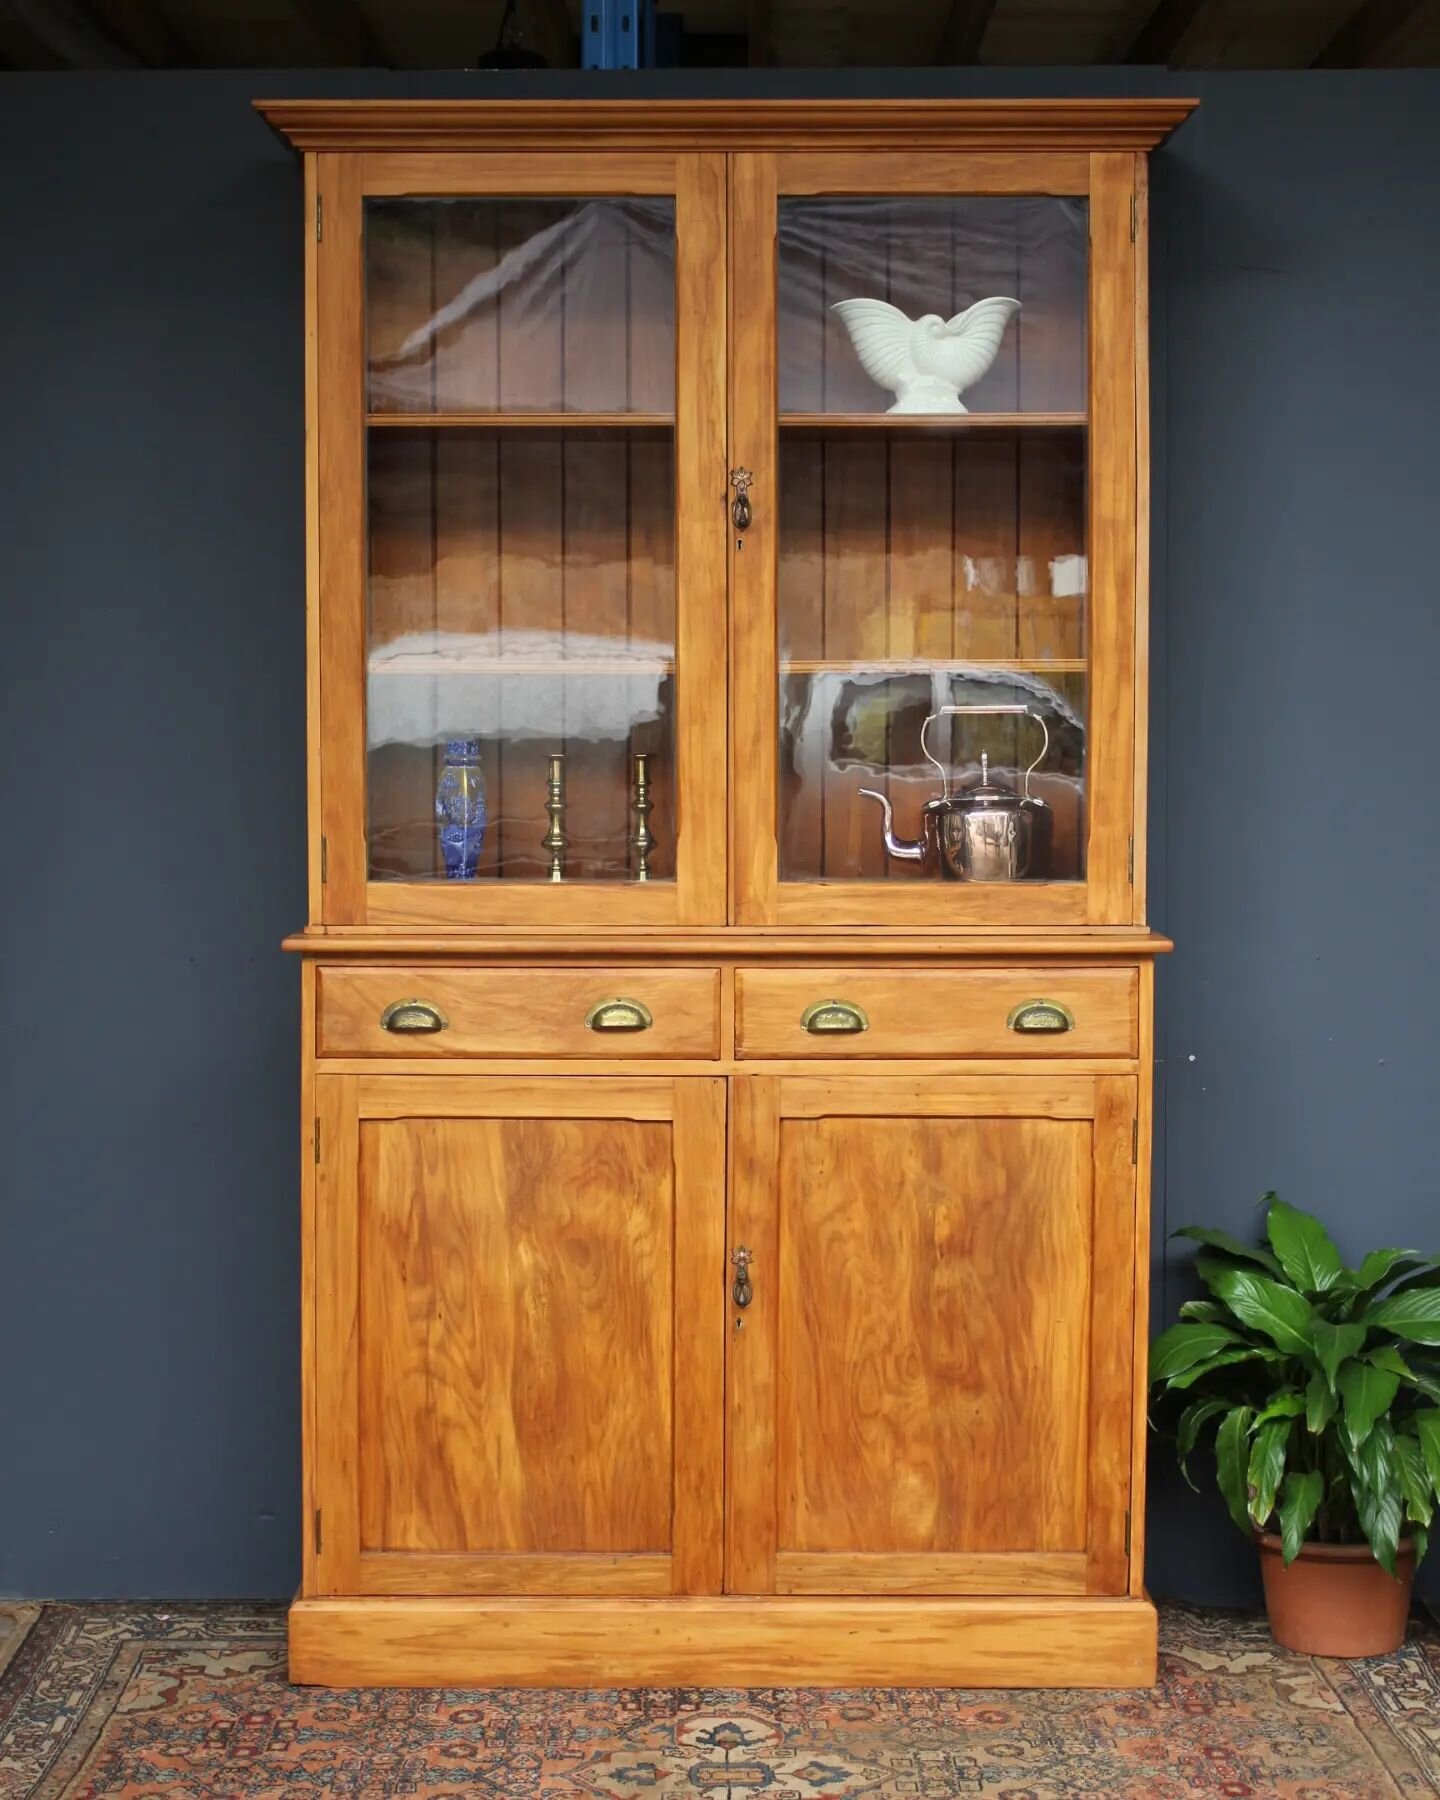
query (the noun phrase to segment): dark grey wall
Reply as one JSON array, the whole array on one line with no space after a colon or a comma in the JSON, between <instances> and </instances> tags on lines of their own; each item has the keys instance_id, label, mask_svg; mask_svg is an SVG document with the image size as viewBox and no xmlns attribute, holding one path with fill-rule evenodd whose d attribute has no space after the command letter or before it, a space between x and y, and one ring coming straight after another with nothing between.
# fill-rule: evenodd
<instances>
[{"instance_id":1,"label":"dark grey wall","mask_svg":"<svg viewBox=\"0 0 1440 1800\"><path fill-rule=\"evenodd\" d=\"M297 1570L296 971L276 946L303 910L303 662L301 262L298 167L247 108L252 93L496 93L498 78L264 75L0 76L0 592L3 632L4 1188L0 1193L0 1594L162 1596L287 1593ZM1440 453L1440 220L1428 174L1440 166L1440 75L1186 76L976 71L666 79L670 92L1199 92L1205 105L1155 165L1154 918L1180 945L1161 977L1157 1230L1194 1218L1251 1230L1253 1201L1268 1186L1327 1214L1345 1249L1439 1239L1433 1143L1440 1010L1428 921L1440 892L1427 706L1440 662L1440 609L1431 544ZM1157 1592L1234 1601L1254 1594L1253 1559L1211 1495L1192 1497L1156 1458L1150 1577ZM1157 1306L1178 1299L1183 1277L1157 1263Z\"/></svg>"}]
</instances>

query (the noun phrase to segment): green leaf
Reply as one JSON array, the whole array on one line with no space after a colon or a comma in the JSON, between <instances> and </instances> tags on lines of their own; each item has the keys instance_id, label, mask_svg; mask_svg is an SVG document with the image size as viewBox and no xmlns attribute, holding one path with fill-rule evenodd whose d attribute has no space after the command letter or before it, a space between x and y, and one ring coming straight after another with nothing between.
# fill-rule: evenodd
<instances>
[{"instance_id":1,"label":"green leaf","mask_svg":"<svg viewBox=\"0 0 1440 1800\"><path fill-rule=\"evenodd\" d=\"M1394 1461L1408 1517L1417 1524L1429 1525L1433 1512L1434 1492L1417 1438L1399 1432L1394 1442Z\"/></svg>"},{"instance_id":2,"label":"green leaf","mask_svg":"<svg viewBox=\"0 0 1440 1800\"><path fill-rule=\"evenodd\" d=\"M1323 1431L1335 1414L1339 1403L1331 1383L1323 1373L1317 1372L1310 1377L1306 1392L1306 1425L1309 1432L1317 1435Z\"/></svg>"},{"instance_id":3,"label":"green leaf","mask_svg":"<svg viewBox=\"0 0 1440 1800\"><path fill-rule=\"evenodd\" d=\"M1152 1385L1184 1372L1188 1368L1244 1341L1236 1331L1210 1323L1182 1323L1169 1328L1156 1339L1150 1350L1150 1380Z\"/></svg>"},{"instance_id":4,"label":"green leaf","mask_svg":"<svg viewBox=\"0 0 1440 1800\"><path fill-rule=\"evenodd\" d=\"M1372 1494L1378 1494L1398 1483L1394 1462L1394 1432L1388 1421L1382 1418L1378 1420L1367 1437L1358 1447L1346 1446L1348 1458L1356 1479Z\"/></svg>"},{"instance_id":5,"label":"green leaf","mask_svg":"<svg viewBox=\"0 0 1440 1800\"><path fill-rule=\"evenodd\" d=\"M1356 1323L1336 1325L1320 1319L1315 1325L1312 1333L1315 1353L1328 1380L1333 1388L1341 1364L1360 1350L1365 1341L1366 1331L1363 1325Z\"/></svg>"},{"instance_id":6,"label":"green leaf","mask_svg":"<svg viewBox=\"0 0 1440 1800\"><path fill-rule=\"evenodd\" d=\"M1409 1385L1436 1403L1440 1403L1440 1377L1426 1371L1411 1367L1404 1379Z\"/></svg>"},{"instance_id":7,"label":"green leaf","mask_svg":"<svg viewBox=\"0 0 1440 1800\"><path fill-rule=\"evenodd\" d=\"M1364 1443L1377 1419L1387 1412L1398 1390L1399 1378L1393 1371L1376 1367L1367 1361L1353 1360L1346 1363L1339 1372L1337 1383L1343 1401L1345 1424L1352 1448L1357 1449Z\"/></svg>"},{"instance_id":8,"label":"green leaf","mask_svg":"<svg viewBox=\"0 0 1440 1800\"><path fill-rule=\"evenodd\" d=\"M1409 1533L1414 1549L1415 1565L1417 1569L1424 1560L1428 1547L1428 1529L1424 1526L1415 1523Z\"/></svg>"},{"instance_id":9,"label":"green leaf","mask_svg":"<svg viewBox=\"0 0 1440 1800\"><path fill-rule=\"evenodd\" d=\"M1324 1293L1343 1277L1344 1269L1338 1250L1318 1219L1277 1199L1271 1203L1267 1217L1267 1236L1286 1274L1296 1286L1309 1293Z\"/></svg>"},{"instance_id":10,"label":"green leaf","mask_svg":"<svg viewBox=\"0 0 1440 1800\"><path fill-rule=\"evenodd\" d=\"M1345 1272L1350 1279L1347 1283L1353 1290L1362 1291L1375 1288L1407 1271L1397 1266L1403 1263L1415 1267L1419 1253L1412 1249L1389 1248L1373 1251L1366 1255L1357 1269Z\"/></svg>"},{"instance_id":11,"label":"green leaf","mask_svg":"<svg viewBox=\"0 0 1440 1800\"><path fill-rule=\"evenodd\" d=\"M1285 1470L1285 1455L1290 1426L1288 1420L1276 1419L1260 1426L1253 1436L1247 1472L1247 1492L1249 1517L1257 1527L1263 1528L1274 1510L1276 1494Z\"/></svg>"},{"instance_id":12,"label":"green leaf","mask_svg":"<svg viewBox=\"0 0 1440 1800\"><path fill-rule=\"evenodd\" d=\"M1354 1495L1362 1529L1376 1559L1391 1575L1395 1575L1395 1558L1402 1527L1400 1499L1396 1491L1389 1487L1377 1492L1360 1486Z\"/></svg>"},{"instance_id":13,"label":"green leaf","mask_svg":"<svg viewBox=\"0 0 1440 1800\"><path fill-rule=\"evenodd\" d=\"M1371 1305L1363 1316L1363 1322L1371 1328L1388 1330L1410 1341L1428 1345L1440 1345L1440 1288L1414 1288L1399 1290Z\"/></svg>"},{"instance_id":14,"label":"green leaf","mask_svg":"<svg viewBox=\"0 0 1440 1800\"><path fill-rule=\"evenodd\" d=\"M1311 1360L1315 1357L1314 1332L1316 1316L1309 1302L1296 1291L1248 1270L1231 1269L1212 1282L1213 1289L1242 1322L1264 1333L1286 1354Z\"/></svg>"},{"instance_id":15,"label":"green leaf","mask_svg":"<svg viewBox=\"0 0 1440 1800\"><path fill-rule=\"evenodd\" d=\"M1288 1566L1296 1557L1313 1522L1324 1492L1324 1478L1317 1469L1302 1473L1290 1473L1285 1477L1279 1509L1283 1561Z\"/></svg>"},{"instance_id":16,"label":"green leaf","mask_svg":"<svg viewBox=\"0 0 1440 1800\"><path fill-rule=\"evenodd\" d=\"M1178 1463L1183 1477L1191 1487L1195 1486L1188 1473L1187 1460L1199 1441L1199 1434L1209 1419L1227 1410L1229 1401L1212 1397L1192 1402L1183 1410L1177 1425L1176 1446Z\"/></svg>"},{"instance_id":17,"label":"green leaf","mask_svg":"<svg viewBox=\"0 0 1440 1800\"><path fill-rule=\"evenodd\" d=\"M1283 1271L1277 1259L1262 1247L1246 1245L1223 1231L1194 1226L1178 1228L1171 1236L1187 1238L1207 1247L1220 1250L1235 1258L1259 1264L1279 1276Z\"/></svg>"},{"instance_id":18,"label":"green leaf","mask_svg":"<svg viewBox=\"0 0 1440 1800\"><path fill-rule=\"evenodd\" d=\"M1274 1362L1281 1360L1281 1352L1267 1346L1254 1345L1236 1348L1217 1355L1171 1378L1166 1384L1167 1391L1182 1391L1188 1389L1214 1371L1227 1366L1252 1361Z\"/></svg>"},{"instance_id":19,"label":"green leaf","mask_svg":"<svg viewBox=\"0 0 1440 1800\"><path fill-rule=\"evenodd\" d=\"M1217 1481L1231 1515L1238 1528L1248 1536L1251 1530L1246 1487L1249 1454L1248 1431L1253 1414L1250 1407L1241 1405L1232 1409L1221 1422L1216 1438Z\"/></svg>"},{"instance_id":20,"label":"green leaf","mask_svg":"<svg viewBox=\"0 0 1440 1800\"><path fill-rule=\"evenodd\" d=\"M1229 1316L1225 1309L1215 1301L1203 1300L1191 1300L1183 1303L1178 1310L1181 1320L1209 1322L1224 1322Z\"/></svg>"},{"instance_id":21,"label":"green leaf","mask_svg":"<svg viewBox=\"0 0 1440 1800\"><path fill-rule=\"evenodd\" d=\"M1440 1493L1440 1409L1431 1408L1416 1412L1411 1421L1414 1426L1424 1461L1434 1488Z\"/></svg>"},{"instance_id":22,"label":"green leaf","mask_svg":"<svg viewBox=\"0 0 1440 1800\"><path fill-rule=\"evenodd\" d=\"M1407 1380L1414 1381L1414 1373L1404 1357L1394 1345L1382 1345L1365 1353L1364 1359L1375 1367L1388 1370Z\"/></svg>"},{"instance_id":23,"label":"green leaf","mask_svg":"<svg viewBox=\"0 0 1440 1800\"><path fill-rule=\"evenodd\" d=\"M1304 1413L1306 1409L1305 1398L1300 1393L1292 1391L1275 1394L1255 1419L1252 1431L1274 1419L1291 1419Z\"/></svg>"}]
</instances>

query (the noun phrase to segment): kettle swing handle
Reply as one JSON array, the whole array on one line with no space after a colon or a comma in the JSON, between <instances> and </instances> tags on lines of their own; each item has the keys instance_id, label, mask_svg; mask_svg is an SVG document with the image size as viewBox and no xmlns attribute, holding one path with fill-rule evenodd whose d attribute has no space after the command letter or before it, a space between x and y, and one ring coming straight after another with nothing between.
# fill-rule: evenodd
<instances>
[{"instance_id":1,"label":"kettle swing handle","mask_svg":"<svg viewBox=\"0 0 1440 1800\"><path fill-rule=\"evenodd\" d=\"M1043 715L1023 704L988 705L980 704L953 704L944 706L928 716L921 727L920 744L922 753L941 775L943 800L951 799L949 771L928 748L927 731L936 720L948 715L984 715L1029 716L1039 724L1042 734L1041 750L1024 772L1023 801L1030 801L1030 777L1034 770L1046 757L1049 747L1049 732Z\"/></svg>"}]
</instances>

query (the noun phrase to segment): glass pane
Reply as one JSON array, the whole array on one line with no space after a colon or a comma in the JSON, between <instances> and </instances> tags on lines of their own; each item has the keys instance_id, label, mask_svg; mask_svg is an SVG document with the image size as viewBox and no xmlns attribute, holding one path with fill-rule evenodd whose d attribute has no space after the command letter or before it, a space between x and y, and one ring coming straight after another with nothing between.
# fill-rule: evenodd
<instances>
[{"instance_id":1,"label":"glass pane","mask_svg":"<svg viewBox=\"0 0 1440 1800\"><path fill-rule=\"evenodd\" d=\"M371 199L365 209L368 405L371 412L671 412L674 404L674 206L671 198L464 198L456 199Z\"/></svg>"},{"instance_id":2,"label":"glass pane","mask_svg":"<svg viewBox=\"0 0 1440 1800\"><path fill-rule=\"evenodd\" d=\"M377 880L673 880L674 590L674 214L672 199L462 198L366 202L366 264L369 424L367 710L370 877ZM445 415L432 425L404 422L412 415Z\"/></svg>"},{"instance_id":3,"label":"glass pane","mask_svg":"<svg viewBox=\"0 0 1440 1800\"><path fill-rule=\"evenodd\" d=\"M782 198L778 212L781 412L877 413L899 405L904 412L1082 412L1086 404L1087 215L1085 201L1068 197L988 197ZM851 301L879 302L879 308L834 310ZM986 304L1009 300L1018 311Z\"/></svg>"},{"instance_id":4,"label":"glass pane","mask_svg":"<svg viewBox=\"0 0 1440 1800\"><path fill-rule=\"evenodd\" d=\"M1087 708L1086 373L1087 208L1081 199L1022 197L783 198L778 212L781 475L778 587L780 682L780 875L785 880L1076 880L1084 878L1085 742Z\"/></svg>"},{"instance_id":5,"label":"glass pane","mask_svg":"<svg viewBox=\"0 0 1440 1800\"><path fill-rule=\"evenodd\" d=\"M961 863L942 849L943 837L1014 829L1018 839L1007 867L1013 879L1075 880L1083 877L1087 587L1085 437L1079 428L934 429L900 425L878 429L791 427L782 432L778 593L780 676L780 873L785 880L995 878L995 864ZM893 809L894 846L886 850L884 805L860 790L879 792ZM981 804L982 774L998 792L988 809ZM999 811L1000 826L967 817ZM942 713L951 706L1009 710ZM924 815L927 802L956 801Z\"/></svg>"},{"instance_id":6,"label":"glass pane","mask_svg":"<svg viewBox=\"0 0 1440 1800\"><path fill-rule=\"evenodd\" d=\"M368 745L371 877L378 880L546 880L555 865L567 880L668 879L674 874L674 676L673 439L669 428L496 429L372 428L369 455ZM563 757L563 846L548 845L547 787L555 755ZM643 858L635 844L637 757L642 757L652 808L644 817L654 848Z\"/></svg>"}]
</instances>

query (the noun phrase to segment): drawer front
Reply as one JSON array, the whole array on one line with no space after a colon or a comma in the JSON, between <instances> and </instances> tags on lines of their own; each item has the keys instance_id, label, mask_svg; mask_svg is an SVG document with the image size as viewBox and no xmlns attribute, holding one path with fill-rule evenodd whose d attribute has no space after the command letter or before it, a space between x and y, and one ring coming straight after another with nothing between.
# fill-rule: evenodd
<instances>
[{"instance_id":1,"label":"drawer front","mask_svg":"<svg viewBox=\"0 0 1440 1800\"><path fill-rule=\"evenodd\" d=\"M711 969L656 970L555 968L451 969L432 966L409 968L322 968L319 972L317 1046L321 1057L571 1057L579 1059L656 1056L713 1058L719 1049L719 971Z\"/></svg>"},{"instance_id":2,"label":"drawer front","mask_svg":"<svg viewBox=\"0 0 1440 1800\"><path fill-rule=\"evenodd\" d=\"M742 971L737 977L737 1056L752 1058L798 1058L1130 1056L1137 1054L1138 971L1119 968L1008 968L959 970L773 969Z\"/></svg>"}]
</instances>

